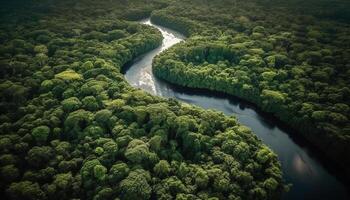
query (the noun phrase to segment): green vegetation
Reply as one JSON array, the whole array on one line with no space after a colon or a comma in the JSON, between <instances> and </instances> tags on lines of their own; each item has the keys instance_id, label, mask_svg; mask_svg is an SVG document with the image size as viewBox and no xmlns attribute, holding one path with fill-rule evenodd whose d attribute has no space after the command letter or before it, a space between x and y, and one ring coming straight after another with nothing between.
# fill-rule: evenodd
<instances>
[{"instance_id":1,"label":"green vegetation","mask_svg":"<svg viewBox=\"0 0 350 200\"><path fill-rule=\"evenodd\" d=\"M117 2L109 1L75 0L47 1L43 0L31 5L28 1L5 4L1 11L0 32L0 94L1 98L0 111L0 188L6 199L185 199L277 199L284 188L280 166L277 156L269 149L247 128L240 125L234 117L228 117L221 113L182 104L172 99L168 100L152 96L128 85L120 71L124 64L138 56L160 45L162 38L160 32L151 27L128 21L144 18L152 11L164 8L168 4L161 1L139 0ZM276 93L267 91L267 97Z\"/></svg>"},{"instance_id":2,"label":"green vegetation","mask_svg":"<svg viewBox=\"0 0 350 200\"><path fill-rule=\"evenodd\" d=\"M176 29L190 37L184 42L166 51L155 59L153 69L154 73L159 77L173 83L188 87L208 89L227 93L252 102L264 111L272 113L281 120L294 128L331 158L344 168L350 174L348 166L350 162L348 154L350 150L350 78L350 61L350 31L349 24L343 23L349 16L349 12L341 16L331 15L350 8L349 3L344 1L328 1L333 5L321 10L317 8L325 8L325 2L312 1L304 4L299 1L233 1L223 0L217 1L195 0L193 1L178 1L166 8L152 13L152 21L159 24Z\"/></svg>"}]
</instances>

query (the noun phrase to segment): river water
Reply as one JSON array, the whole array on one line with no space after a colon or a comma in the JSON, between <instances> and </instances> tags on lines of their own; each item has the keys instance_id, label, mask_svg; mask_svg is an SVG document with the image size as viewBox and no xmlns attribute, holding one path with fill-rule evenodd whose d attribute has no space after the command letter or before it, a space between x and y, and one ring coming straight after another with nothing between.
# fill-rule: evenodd
<instances>
[{"instance_id":1,"label":"river water","mask_svg":"<svg viewBox=\"0 0 350 200\"><path fill-rule=\"evenodd\" d=\"M126 80L134 87L143 89L151 94L168 98L172 98L207 109L212 109L223 112L227 115L232 115L236 116L239 122L251 128L257 136L277 154L282 165L283 175L286 182L292 184L291 190L283 195L281 199L297 199L340 200L350 199L349 193L345 184L339 180L340 175L336 175L336 170L333 166L328 166L326 161L317 153L304 141L295 137L296 133L280 124L277 120L267 114L260 112L250 104L231 96L217 93L174 86L155 77L152 72L152 60L156 55L177 43L182 41L186 38L178 33L167 28L156 25L152 23L147 19L140 22L152 26L160 30L164 38L161 46L141 56L128 66L124 72Z\"/></svg>"}]
</instances>

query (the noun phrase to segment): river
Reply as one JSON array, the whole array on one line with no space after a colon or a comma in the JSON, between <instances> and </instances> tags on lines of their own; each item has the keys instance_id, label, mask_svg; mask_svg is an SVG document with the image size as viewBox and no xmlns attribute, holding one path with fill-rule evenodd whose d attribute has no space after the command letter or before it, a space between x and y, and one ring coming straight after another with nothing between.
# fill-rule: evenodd
<instances>
[{"instance_id":1,"label":"river","mask_svg":"<svg viewBox=\"0 0 350 200\"><path fill-rule=\"evenodd\" d=\"M144 90L154 95L161 96L167 98L172 98L207 109L212 109L223 112L227 115L232 115L236 116L239 122L251 128L257 136L277 154L282 165L284 180L288 183L293 184L291 190L283 195L282 199L288 200L301 199L319 199L317 200L330 199L335 200L350 199L346 185L338 178L342 175L337 175L337 170L333 167L327 165L327 161L318 153L312 150L311 145L301 139L294 136L293 130L282 126L278 121L269 115L261 112L248 103L228 95L218 93L199 90L195 90L172 85L155 77L152 72L152 60L156 55L177 43L182 41L186 38L178 33L167 28L156 25L152 23L147 19L140 22L152 26L160 30L164 38L161 46L141 56L128 66L124 72L126 80L133 86Z\"/></svg>"}]
</instances>

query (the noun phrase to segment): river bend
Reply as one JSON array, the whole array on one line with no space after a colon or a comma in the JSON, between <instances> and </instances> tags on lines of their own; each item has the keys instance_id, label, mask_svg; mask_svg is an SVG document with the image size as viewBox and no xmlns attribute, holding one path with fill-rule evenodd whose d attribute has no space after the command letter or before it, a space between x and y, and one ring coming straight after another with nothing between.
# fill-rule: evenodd
<instances>
[{"instance_id":1,"label":"river bend","mask_svg":"<svg viewBox=\"0 0 350 200\"><path fill-rule=\"evenodd\" d=\"M126 69L124 73L126 79L132 87L140 88L154 95L161 96L167 98L172 98L207 109L212 109L223 112L227 115L232 115L236 116L239 122L251 128L257 136L277 154L282 165L283 175L286 182L293 185L291 189L288 193L283 194L282 199L288 200L301 199L333 199L335 200L350 199L347 188L342 182L338 180L334 169L325 166L326 161L322 161L322 155L319 155L301 140L293 137L293 131L283 127L277 120L266 114L260 112L248 103L228 95L221 94L214 92L195 90L172 85L155 77L152 72L152 60L156 55L174 45L184 40L184 36L167 28L156 25L147 19L140 22L154 27L161 31L164 38L161 46L141 56L130 65Z\"/></svg>"}]
</instances>

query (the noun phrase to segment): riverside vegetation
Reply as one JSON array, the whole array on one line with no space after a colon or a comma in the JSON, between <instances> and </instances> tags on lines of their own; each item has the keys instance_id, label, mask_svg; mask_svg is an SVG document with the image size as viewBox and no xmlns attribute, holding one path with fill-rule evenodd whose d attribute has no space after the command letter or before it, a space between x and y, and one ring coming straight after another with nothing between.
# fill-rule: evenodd
<instances>
[{"instance_id":1,"label":"riverside vegetation","mask_svg":"<svg viewBox=\"0 0 350 200\"><path fill-rule=\"evenodd\" d=\"M120 199L124 200L145 199L233 199L278 199L284 188L280 166L276 155L268 148L247 128L239 124L236 119L215 111L205 110L175 101L152 96L128 85L120 71L124 64L161 44L162 38L160 32L151 27L128 21L148 17L152 10L162 10L174 1L152 1L148 0L116 1L69 0L53 1L14 1L2 3L0 23L0 111L0 189L5 199ZM191 38L188 43L177 47L190 52L197 39ZM190 57L194 63L203 65L204 57L197 53ZM166 65L176 62L183 67L187 63L180 55ZM215 41L206 44L204 38L198 38L200 53L202 45L214 45ZM178 52L175 48L157 59L158 64L171 53ZM229 63L224 61L219 65L211 65L213 70L218 66L229 69ZM249 80L246 70L234 71L245 75L236 78ZM266 96L280 94L270 89ZM305 73L302 67L296 70L301 75ZM337 107L343 112L346 107L342 104ZM264 54L263 50L257 49L252 52ZM241 35L242 41L249 37ZM164 11L169 11L174 7L170 7ZM287 99L284 93L281 98ZM214 62L221 60L217 57Z\"/></svg>"},{"instance_id":2,"label":"riverside vegetation","mask_svg":"<svg viewBox=\"0 0 350 200\"><path fill-rule=\"evenodd\" d=\"M157 23L177 30L190 37L186 41L177 45L158 56L154 61L153 70L156 76L173 83L193 88L199 88L222 92L236 96L253 103L262 110L271 113L279 119L292 127L345 170L349 177L350 151L350 78L350 27L348 23L350 16L350 6L348 1L329 2L325 1L280 1L276 0L268 1L230 1L226 0L216 1L195 0L193 1L179 1L164 9L153 12L151 20Z\"/></svg>"}]
</instances>

